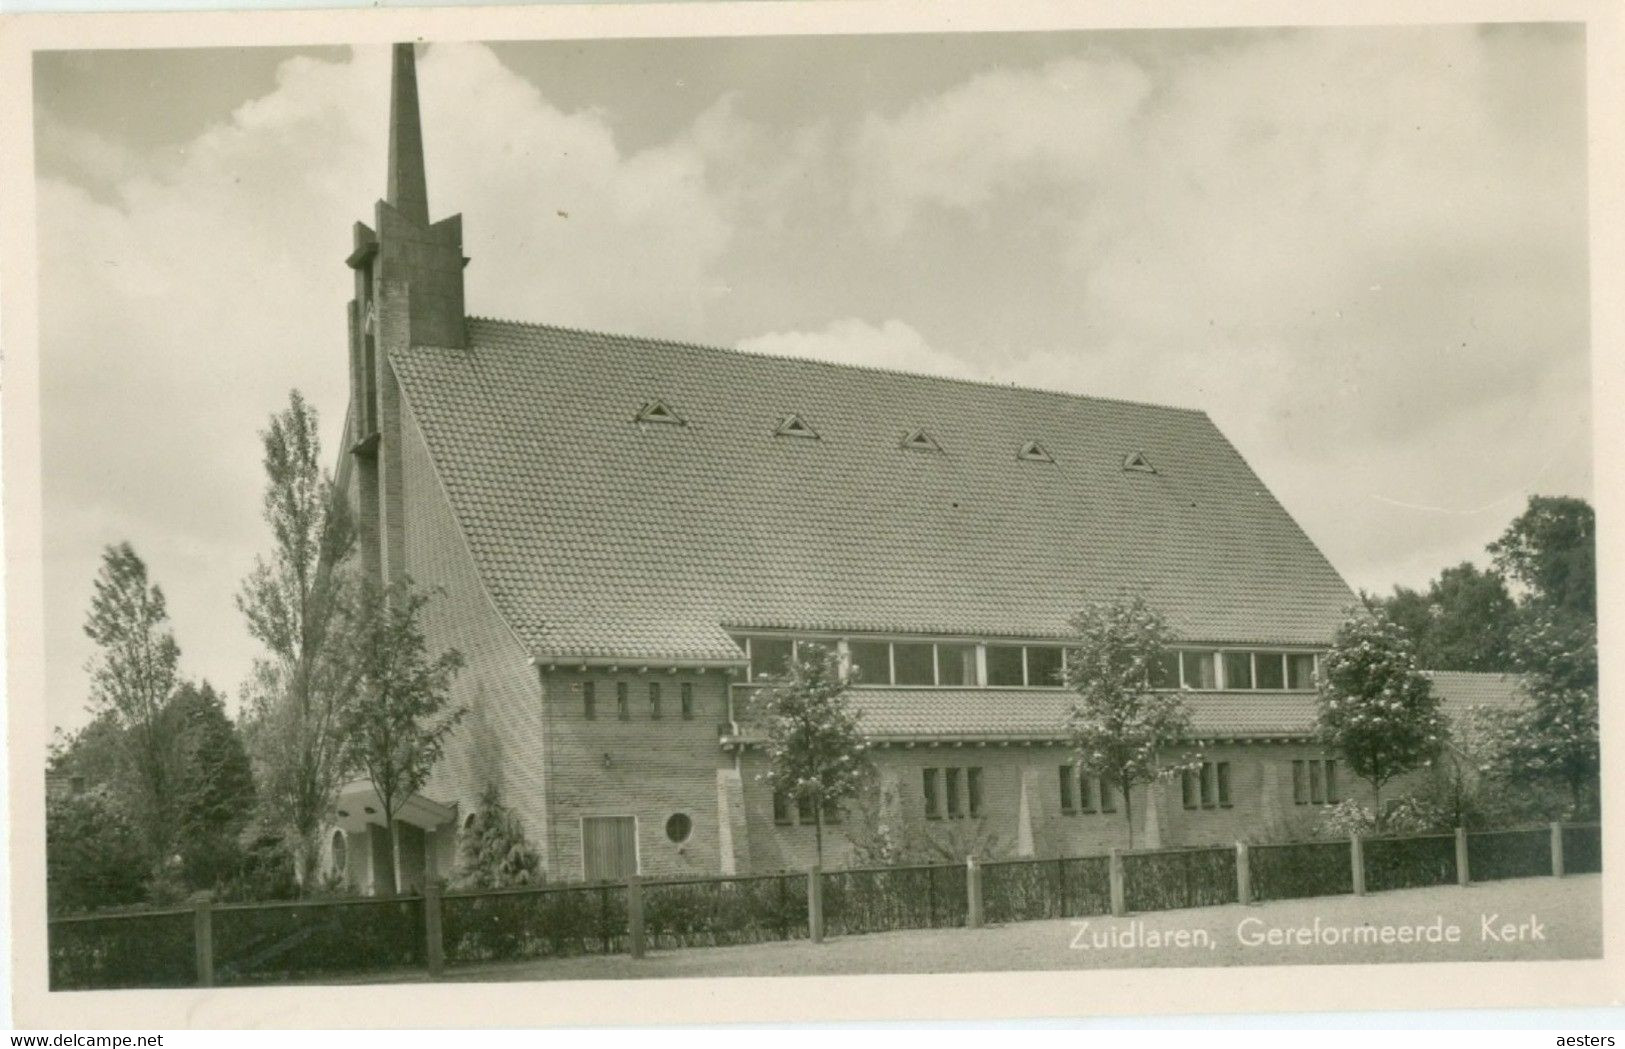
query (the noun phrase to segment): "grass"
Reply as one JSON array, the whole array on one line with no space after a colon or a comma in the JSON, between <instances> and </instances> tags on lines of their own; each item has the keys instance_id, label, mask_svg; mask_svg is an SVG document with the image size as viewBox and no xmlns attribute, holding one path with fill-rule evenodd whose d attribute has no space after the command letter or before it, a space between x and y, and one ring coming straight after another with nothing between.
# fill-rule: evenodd
<instances>
[{"instance_id":1,"label":"grass","mask_svg":"<svg viewBox=\"0 0 1625 1049\"><path fill-rule=\"evenodd\" d=\"M1237 905L1108 918L1035 921L978 929L922 930L831 938L821 945L804 941L652 952L639 961L624 955L580 957L462 967L447 972L445 979L480 982L734 976L808 975L1302 964L1573 959L1601 957L1601 876L1587 875L1563 879L1535 878L1459 887L1440 887L1241 906ZM1254 933L1314 926L1317 918L1322 928L1347 929L1394 927L1395 942L1242 945L1237 937L1239 925ZM1460 929L1457 942L1398 943L1399 927L1453 927ZM1143 940L1184 938L1184 946L1094 946L1095 935L1114 932ZM1491 927L1535 921L1519 940L1485 938L1483 919L1498 914ZM423 979L422 974L400 974L370 979Z\"/></svg>"}]
</instances>

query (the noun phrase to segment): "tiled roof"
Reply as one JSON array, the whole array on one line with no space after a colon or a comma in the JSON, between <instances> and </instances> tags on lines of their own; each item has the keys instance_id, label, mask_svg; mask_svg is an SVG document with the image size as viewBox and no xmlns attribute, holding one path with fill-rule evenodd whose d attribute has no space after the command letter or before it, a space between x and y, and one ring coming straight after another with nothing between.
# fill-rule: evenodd
<instances>
[{"instance_id":1,"label":"tiled roof","mask_svg":"<svg viewBox=\"0 0 1625 1049\"><path fill-rule=\"evenodd\" d=\"M861 712L861 728L870 738L933 741L1061 740L1073 694L1060 690L965 688L857 688L848 693L853 707ZM1188 692L1183 697L1190 714L1195 738L1305 738L1312 735L1318 701L1314 693L1225 692ZM1459 672L1432 672L1435 693L1446 716L1453 716L1474 705L1504 709L1519 703L1516 680L1509 675ZM754 738L748 727L745 738Z\"/></svg>"},{"instance_id":2,"label":"tiled roof","mask_svg":"<svg viewBox=\"0 0 1625 1049\"><path fill-rule=\"evenodd\" d=\"M496 606L538 658L721 659L739 656L723 627L1061 637L1067 614L1086 600L1140 590L1187 640L1323 644L1353 597L1347 586L1206 416L1200 412L515 323L470 319L470 349L411 348L390 357ZM633 422L641 406L658 398L682 416L686 425ZM819 440L774 435L775 427L793 413L818 432ZM915 428L929 433L942 452L904 450L900 442ZM1142 450L1157 472L1124 471L1125 456ZM1030 440L1043 445L1053 464L1017 458Z\"/></svg>"}]
</instances>

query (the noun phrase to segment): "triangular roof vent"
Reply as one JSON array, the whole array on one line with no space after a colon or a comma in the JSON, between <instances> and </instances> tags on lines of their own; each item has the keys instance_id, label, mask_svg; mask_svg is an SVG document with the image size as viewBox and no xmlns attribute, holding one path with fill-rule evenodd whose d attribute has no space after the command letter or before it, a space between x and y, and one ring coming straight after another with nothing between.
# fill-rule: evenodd
<instances>
[{"instance_id":1,"label":"triangular roof vent","mask_svg":"<svg viewBox=\"0 0 1625 1049\"><path fill-rule=\"evenodd\" d=\"M1124 458L1123 469L1129 471L1156 474L1156 470L1142 451L1134 451Z\"/></svg>"},{"instance_id":2,"label":"triangular roof vent","mask_svg":"<svg viewBox=\"0 0 1625 1049\"><path fill-rule=\"evenodd\" d=\"M636 415L634 421L641 423L654 423L678 425L686 425L685 420L659 398L644 403Z\"/></svg>"},{"instance_id":3,"label":"triangular roof vent","mask_svg":"<svg viewBox=\"0 0 1625 1049\"><path fill-rule=\"evenodd\" d=\"M804 438L817 440L821 437L813 428L797 415L793 414L785 417L774 431L776 436L783 436Z\"/></svg>"},{"instance_id":4,"label":"triangular roof vent","mask_svg":"<svg viewBox=\"0 0 1625 1049\"><path fill-rule=\"evenodd\" d=\"M933 452L940 453L942 450L940 445L929 435L922 430L917 429L907 434L901 442L901 447L906 450Z\"/></svg>"},{"instance_id":5,"label":"triangular roof vent","mask_svg":"<svg viewBox=\"0 0 1625 1049\"><path fill-rule=\"evenodd\" d=\"M1054 463L1054 459L1047 450L1036 441L1029 441L1018 452L1019 460Z\"/></svg>"}]
</instances>

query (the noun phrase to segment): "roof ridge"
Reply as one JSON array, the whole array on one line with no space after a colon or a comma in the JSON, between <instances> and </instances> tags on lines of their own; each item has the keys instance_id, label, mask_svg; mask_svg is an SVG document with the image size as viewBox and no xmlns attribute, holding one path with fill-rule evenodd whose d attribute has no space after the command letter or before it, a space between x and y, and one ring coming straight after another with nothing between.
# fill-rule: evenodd
<instances>
[{"instance_id":1,"label":"roof ridge","mask_svg":"<svg viewBox=\"0 0 1625 1049\"><path fill-rule=\"evenodd\" d=\"M470 314L467 319L487 324L506 325L602 338L631 340L682 349L787 361L836 369L894 375L969 386L1039 394L1070 401L1086 401L1173 412L1207 418L1204 409L1092 394L1075 393L1019 383L934 374L878 365L845 363L792 354L772 354L674 339L636 335L547 323Z\"/></svg>"}]
</instances>

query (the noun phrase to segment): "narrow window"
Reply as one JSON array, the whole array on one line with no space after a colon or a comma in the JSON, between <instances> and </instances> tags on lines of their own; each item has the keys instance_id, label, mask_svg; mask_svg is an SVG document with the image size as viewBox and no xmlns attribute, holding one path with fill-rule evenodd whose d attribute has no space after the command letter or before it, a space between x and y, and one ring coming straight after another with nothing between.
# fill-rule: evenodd
<instances>
[{"instance_id":1,"label":"narrow window","mask_svg":"<svg viewBox=\"0 0 1625 1049\"><path fill-rule=\"evenodd\" d=\"M1059 687L1062 683L1061 675L1062 667L1062 648L1053 646L1029 646L1026 651L1027 668L1026 685L1037 687Z\"/></svg>"},{"instance_id":2,"label":"narrow window","mask_svg":"<svg viewBox=\"0 0 1625 1049\"><path fill-rule=\"evenodd\" d=\"M966 773L968 812L970 817L979 818L982 813L982 767L969 767Z\"/></svg>"},{"instance_id":3,"label":"narrow window","mask_svg":"<svg viewBox=\"0 0 1625 1049\"><path fill-rule=\"evenodd\" d=\"M617 717L623 721L630 720L629 697L629 687L627 682L622 681L616 683Z\"/></svg>"},{"instance_id":4,"label":"narrow window","mask_svg":"<svg viewBox=\"0 0 1625 1049\"><path fill-rule=\"evenodd\" d=\"M773 816L775 824L782 825L788 825L793 822L789 797L783 790L773 790Z\"/></svg>"},{"instance_id":5,"label":"narrow window","mask_svg":"<svg viewBox=\"0 0 1625 1049\"><path fill-rule=\"evenodd\" d=\"M899 642L892 645L892 653L895 685L934 685L934 646L929 643L907 643Z\"/></svg>"},{"instance_id":6,"label":"narrow window","mask_svg":"<svg viewBox=\"0 0 1625 1049\"><path fill-rule=\"evenodd\" d=\"M658 720L662 718L661 695L661 684L657 682L649 682L649 691L650 713L651 719Z\"/></svg>"},{"instance_id":7,"label":"narrow window","mask_svg":"<svg viewBox=\"0 0 1625 1049\"><path fill-rule=\"evenodd\" d=\"M925 768L923 772L923 786L925 813L926 819L937 819L941 817L940 798L938 790L938 768Z\"/></svg>"},{"instance_id":8,"label":"narrow window","mask_svg":"<svg viewBox=\"0 0 1625 1049\"><path fill-rule=\"evenodd\" d=\"M693 684L687 682L680 684L680 703L681 717L685 720L692 720L694 715L694 697Z\"/></svg>"},{"instance_id":9,"label":"narrow window","mask_svg":"<svg viewBox=\"0 0 1625 1049\"><path fill-rule=\"evenodd\" d=\"M974 685L976 680L976 651L974 645L962 644L938 644L936 648L937 666L937 684L944 686L959 686Z\"/></svg>"},{"instance_id":10,"label":"narrow window","mask_svg":"<svg viewBox=\"0 0 1625 1049\"><path fill-rule=\"evenodd\" d=\"M1024 685L1022 646L989 644L986 648L987 683L989 686L1017 687Z\"/></svg>"},{"instance_id":11,"label":"narrow window","mask_svg":"<svg viewBox=\"0 0 1625 1049\"><path fill-rule=\"evenodd\" d=\"M1215 670L1216 653L1209 651L1183 651L1181 657L1184 687L1195 690L1213 690L1217 688L1216 669Z\"/></svg>"},{"instance_id":12,"label":"narrow window","mask_svg":"<svg viewBox=\"0 0 1625 1049\"><path fill-rule=\"evenodd\" d=\"M956 767L944 769L944 790L948 818L953 819L960 818L963 814L961 806L960 787L960 769Z\"/></svg>"},{"instance_id":13,"label":"narrow window","mask_svg":"<svg viewBox=\"0 0 1625 1049\"><path fill-rule=\"evenodd\" d=\"M1255 687L1259 689L1280 690L1286 687L1284 664L1286 656L1282 653L1272 653L1260 652L1255 654Z\"/></svg>"},{"instance_id":14,"label":"narrow window","mask_svg":"<svg viewBox=\"0 0 1625 1049\"><path fill-rule=\"evenodd\" d=\"M808 795L801 795L796 798L797 819L799 823L805 825L814 824L817 820L815 809L812 798Z\"/></svg>"},{"instance_id":15,"label":"narrow window","mask_svg":"<svg viewBox=\"0 0 1625 1049\"><path fill-rule=\"evenodd\" d=\"M872 685L886 685L891 683L890 656L890 647L888 642L860 641L850 641L848 645L849 662L853 679L859 684Z\"/></svg>"},{"instance_id":16,"label":"narrow window","mask_svg":"<svg viewBox=\"0 0 1625 1049\"><path fill-rule=\"evenodd\" d=\"M1306 764L1303 760L1293 760L1292 765L1293 789L1294 803L1302 805L1309 803L1309 793Z\"/></svg>"},{"instance_id":17,"label":"narrow window","mask_svg":"<svg viewBox=\"0 0 1625 1049\"><path fill-rule=\"evenodd\" d=\"M1210 762L1203 762L1200 768L1200 788L1201 804L1203 808L1211 808L1216 806L1216 785L1214 764Z\"/></svg>"},{"instance_id":18,"label":"narrow window","mask_svg":"<svg viewBox=\"0 0 1625 1049\"><path fill-rule=\"evenodd\" d=\"M1182 800L1184 809L1194 809L1198 807L1197 786L1197 775L1194 770L1187 769L1182 772Z\"/></svg>"},{"instance_id":19,"label":"narrow window","mask_svg":"<svg viewBox=\"0 0 1625 1049\"><path fill-rule=\"evenodd\" d=\"M827 799L823 805L823 822L827 825L841 823L841 809L837 802L833 799Z\"/></svg>"},{"instance_id":20,"label":"narrow window","mask_svg":"<svg viewBox=\"0 0 1625 1049\"><path fill-rule=\"evenodd\" d=\"M596 695L595 682L587 681L582 684L583 717L589 720L596 719Z\"/></svg>"},{"instance_id":21,"label":"narrow window","mask_svg":"<svg viewBox=\"0 0 1625 1049\"><path fill-rule=\"evenodd\" d=\"M1095 794L1095 787L1096 782L1095 777L1076 775L1081 811L1085 813L1094 813L1097 809Z\"/></svg>"},{"instance_id":22,"label":"narrow window","mask_svg":"<svg viewBox=\"0 0 1625 1049\"><path fill-rule=\"evenodd\" d=\"M1115 789L1102 778L1097 781L1098 792L1100 801L1100 812L1105 813L1115 813L1117 809L1116 794Z\"/></svg>"},{"instance_id":23,"label":"narrow window","mask_svg":"<svg viewBox=\"0 0 1625 1049\"><path fill-rule=\"evenodd\" d=\"M1077 775L1076 770L1071 765L1060 765L1059 770L1059 787L1061 812L1069 814L1076 811L1076 802L1074 786Z\"/></svg>"},{"instance_id":24,"label":"narrow window","mask_svg":"<svg viewBox=\"0 0 1625 1049\"><path fill-rule=\"evenodd\" d=\"M1326 760L1325 765L1325 775L1326 795L1328 803L1335 804L1341 800L1338 789L1336 760Z\"/></svg>"},{"instance_id":25,"label":"narrow window","mask_svg":"<svg viewBox=\"0 0 1625 1049\"><path fill-rule=\"evenodd\" d=\"M1323 772L1324 767L1322 761L1309 761L1308 768L1310 779L1310 799L1313 804L1320 805L1325 803L1325 796Z\"/></svg>"},{"instance_id":26,"label":"narrow window","mask_svg":"<svg viewBox=\"0 0 1625 1049\"><path fill-rule=\"evenodd\" d=\"M1225 761L1216 763L1218 803L1220 807L1232 807L1231 788L1231 762Z\"/></svg>"},{"instance_id":27,"label":"narrow window","mask_svg":"<svg viewBox=\"0 0 1625 1049\"><path fill-rule=\"evenodd\" d=\"M1253 689L1251 652L1224 652L1223 656L1224 688L1228 690Z\"/></svg>"},{"instance_id":28,"label":"narrow window","mask_svg":"<svg viewBox=\"0 0 1625 1049\"><path fill-rule=\"evenodd\" d=\"M1287 688L1297 690L1311 690L1316 687L1315 676L1315 660L1312 653L1292 653L1287 656Z\"/></svg>"},{"instance_id":29,"label":"narrow window","mask_svg":"<svg viewBox=\"0 0 1625 1049\"><path fill-rule=\"evenodd\" d=\"M1150 668L1148 677L1150 687L1159 690L1178 689L1180 682L1179 652L1168 651L1159 655Z\"/></svg>"}]
</instances>

